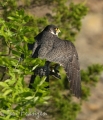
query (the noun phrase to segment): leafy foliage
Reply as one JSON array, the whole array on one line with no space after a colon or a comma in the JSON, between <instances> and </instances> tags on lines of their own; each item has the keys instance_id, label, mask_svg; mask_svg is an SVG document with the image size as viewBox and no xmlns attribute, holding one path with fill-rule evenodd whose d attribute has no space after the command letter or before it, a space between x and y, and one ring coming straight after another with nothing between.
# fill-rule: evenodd
<instances>
[{"instance_id":1,"label":"leafy foliage","mask_svg":"<svg viewBox=\"0 0 103 120\"><path fill-rule=\"evenodd\" d=\"M18 1L14 0L0 0L0 6L3 11L0 20L0 28L1 26L0 33L0 71L0 91L1 89L0 96L0 110L0 119L3 120L5 119L16 120L24 118L27 115L24 113L29 113L29 109L33 107L38 108L44 111L49 115L52 115L53 119L58 120L56 119L63 120L75 120L77 114L80 110L80 104L73 101L73 98L68 89L69 85L64 73L63 69L60 70L62 78L62 80L55 80L52 76L50 82L50 91L45 87L49 84L45 82L45 77L41 78L38 76L36 77L33 85L33 89L29 89L27 84L25 83L25 79L26 75L31 75L34 73L31 71L37 67L45 64L45 60L40 60L39 58L33 59L30 56L32 51L28 51L27 44L34 42L34 36L38 34L38 32L42 30L47 24L56 24L62 31L60 35L61 38L69 40L73 42L75 39L75 35L80 31L82 18L87 14L88 8L82 3L78 4L70 3L68 6L64 4L68 1L66 0L46 0L42 1L36 0L28 1L30 0L25 0L25 6L17 6ZM98 64L92 65L87 68L87 70L81 70L82 82L82 100L86 100L90 94L90 87L95 85L98 81L98 76L103 70L103 66ZM55 15L44 16L39 18L35 16L34 17L27 15L23 9L24 8L32 4L36 6L45 4L53 6L53 11ZM20 61L21 54L24 54L24 60ZM45 108L49 108L46 111Z\"/></svg>"},{"instance_id":2,"label":"leafy foliage","mask_svg":"<svg viewBox=\"0 0 103 120\"><path fill-rule=\"evenodd\" d=\"M0 28L1 26L0 33L0 37L1 41L5 41L5 44L2 44L4 42L0 43L4 46L1 47L4 47L5 45L5 49L1 51L0 56L1 54L0 61L0 66L6 68L5 73L6 74L1 75L1 80L4 80L4 76L8 76L4 82L1 81L0 84L0 91L1 89L0 98L0 102L3 104L0 104L0 113L2 114L1 119L5 118L6 119L10 119L14 118L15 119L19 119L19 120L24 117L24 115L20 116L21 112L26 113L30 107L35 106L35 104L41 104L46 103L45 100L46 99L48 98L49 92L45 88L44 83L45 85L45 77L41 79L39 76L36 79L37 82L35 82L34 87L36 88L35 91L29 89L25 83L24 79L26 75L32 74L32 66L39 66L44 64L46 62L39 59L34 59L30 58L30 51L28 51L27 43L33 42L35 34L37 34L38 30L38 27L35 27L35 30L34 27L35 26L39 26L37 25L43 23L44 20L46 24L46 20L42 18L41 19L35 18L35 20L31 17L25 14L24 10L16 10L11 12L10 12L6 19L1 18L0 21ZM21 56L21 54L24 54L24 60L22 61L19 60Z\"/></svg>"},{"instance_id":3,"label":"leafy foliage","mask_svg":"<svg viewBox=\"0 0 103 120\"><path fill-rule=\"evenodd\" d=\"M90 97L90 89L91 87L96 85L96 84L99 80L99 78L98 78L100 74L103 70L103 65L98 64L94 64L90 66L88 66L87 70L83 71L85 70L81 70L81 74L82 84L82 99L84 100L88 98L89 95Z\"/></svg>"},{"instance_id":4,"label":"leafy foliage","mask_svg":"<svg viewBox=\"0 0 103 120\"><path fill-rule=\"evenodd\" d=\"M81 21L82 19L86 14L88 10L86 6L85 8L85 5L82 3L75 5L74 3L70 3L69 6L69 7L62 3L64 2L62 1L60 2L59 2L56 9L55 8L55 12L58 13L53 17L54 19L53 23L54 22L56 25L58 22L58 26L60 26L62 33L61 37L68 40L73 41L75 40L75 35L80 31L81 25ZM65 30L64 28L65 25Z\"/></svg>"}]
</instances>

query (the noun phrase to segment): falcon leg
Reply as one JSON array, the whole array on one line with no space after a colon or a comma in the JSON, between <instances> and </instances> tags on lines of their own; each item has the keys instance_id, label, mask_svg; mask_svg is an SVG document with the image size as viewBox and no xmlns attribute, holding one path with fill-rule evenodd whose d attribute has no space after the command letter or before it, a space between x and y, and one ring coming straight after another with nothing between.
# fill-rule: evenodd
<instances>
[{"instance_id":1,"label":"falcon leg","mask_svg":"<svg viewBox=\"0 0 103 120\"><path fill-rule=\"evenodd\" d=\"M50 62L48 61L46 61L46 63L44 67L44 72L45 72L44 76L46 76L46 82L49 82L49 78L50 70L49 72L50 68L49 70L50 66Z\"/></svg>"}]
</instances>

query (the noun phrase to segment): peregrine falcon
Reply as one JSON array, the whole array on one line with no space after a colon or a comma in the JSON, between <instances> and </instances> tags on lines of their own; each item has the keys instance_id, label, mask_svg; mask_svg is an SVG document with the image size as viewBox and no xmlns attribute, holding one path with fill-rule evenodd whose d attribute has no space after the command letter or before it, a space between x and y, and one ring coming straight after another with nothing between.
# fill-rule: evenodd
<instances>
[{"instance_id":1,"label":"peregrine falcon","mask_svg":"<svg viewBox=\"0 0 103 120\"><path fill-rule=\"evenodd\" d=\"M64 69L66 73L68 80L70 84L70 89L73 94L77 97L79 98L81 95L81 80L80 69L78 59L78 55L75 47L72 42L71 42L67 40L63 40L58 37L58 33L60 32L59 28L54 25L49 25L47 26L46 26L42 32L41 32L35 37L36 41L33 47L32 57L38 57L42 59L46 59L47 61L56 63L62 66Z\"/></svg>"}]
</instances>

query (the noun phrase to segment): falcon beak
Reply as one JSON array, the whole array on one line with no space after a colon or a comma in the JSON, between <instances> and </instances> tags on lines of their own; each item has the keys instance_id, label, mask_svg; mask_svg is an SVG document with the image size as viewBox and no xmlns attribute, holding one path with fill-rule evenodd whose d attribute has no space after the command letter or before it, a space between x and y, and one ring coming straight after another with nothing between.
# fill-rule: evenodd
<instances>
[{"instance_id":1,"label":"falcon beak","mask_svg":"<svg viewBox=\"0 0 103 120\"><path fill-rule=\"evenodd\" d=\"M56 32L58 33L61 32L59 28L56 28Z\"/></svg>"},{"instance_id":2,"label":"falcon beak","mask_svg":"<svg viewBox=\"0 0 103 120\"><path fill-rule=\"evenodd\" d=\"M57 36L59 32L61 32L59 28L54 29L56 30L56 34Z\"/></svg>"}]
</instances>

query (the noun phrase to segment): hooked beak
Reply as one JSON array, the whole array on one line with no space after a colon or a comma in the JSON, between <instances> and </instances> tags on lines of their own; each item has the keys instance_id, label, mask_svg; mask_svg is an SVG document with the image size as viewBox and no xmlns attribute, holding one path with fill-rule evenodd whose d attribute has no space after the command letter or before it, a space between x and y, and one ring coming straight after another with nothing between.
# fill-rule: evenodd
<instances>
[{"instance_id":1,"label":"hooked beak","mask_svg":"<svg viewBox=\"0 0 103 120\"><path fill-rule=\"evenodd\" d=\"M54 29L56 30L56 35L59 35L57 34L61 32L59 28Z\"/></svg>"}]
</instances>

